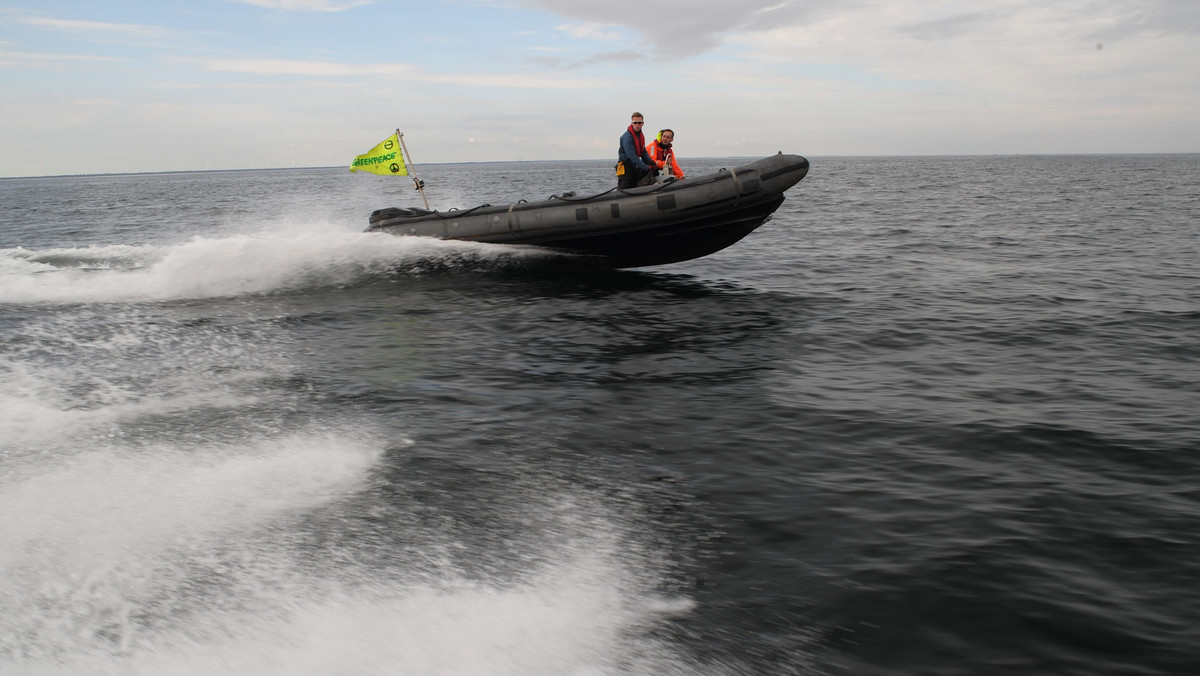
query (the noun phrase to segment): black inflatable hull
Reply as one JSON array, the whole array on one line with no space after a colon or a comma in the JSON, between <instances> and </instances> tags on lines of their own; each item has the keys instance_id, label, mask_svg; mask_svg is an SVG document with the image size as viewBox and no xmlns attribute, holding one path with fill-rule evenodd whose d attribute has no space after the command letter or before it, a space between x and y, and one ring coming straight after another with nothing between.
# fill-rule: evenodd
<instances>
[{"instance_id":1,"label":"black inflatable hull","mask_svg":"<svg viewBox=\"0 0 1200 676\"><path fill-rule=\"evenodd\" d=\"M731 246L764 223L784 200L784 192L805 177L810 164L804 157L780 154L737 167L694 178L626 190L613 190L591 197L576 197L569 192L540 202L523 202L502 206L486 205L469 210L444 212L391 208L378 210L371 214L369 229L396 234L493 243L534 245L590 257L601 264L616 268L662 265L701 257Z\"/></svg>"}]
</instances>

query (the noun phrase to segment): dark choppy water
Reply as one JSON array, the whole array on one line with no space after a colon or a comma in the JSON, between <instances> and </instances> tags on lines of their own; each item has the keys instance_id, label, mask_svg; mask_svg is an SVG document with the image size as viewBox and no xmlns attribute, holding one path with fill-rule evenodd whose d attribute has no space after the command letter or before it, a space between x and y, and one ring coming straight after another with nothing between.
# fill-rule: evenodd
<instances>
[{"instance_id":1,"label":"dark choppy water","mask_svg":"<svg viewBox=\"0 0 1200 676\"><path fill-rule=\"evenodd\" d=\"M699 261L640 271L571 270L528 250L362 234L371 209L420 204L408 185L334 169L0 180L0 672L7 674L701 674L1200 674L1200 155L1173 156L820 159L770 223L733 248ZM608 162L428 166L422 172L437 208L606 189ZM685 168L696 175L727 163L697 160Z\"/></svg>"}]
</instances>

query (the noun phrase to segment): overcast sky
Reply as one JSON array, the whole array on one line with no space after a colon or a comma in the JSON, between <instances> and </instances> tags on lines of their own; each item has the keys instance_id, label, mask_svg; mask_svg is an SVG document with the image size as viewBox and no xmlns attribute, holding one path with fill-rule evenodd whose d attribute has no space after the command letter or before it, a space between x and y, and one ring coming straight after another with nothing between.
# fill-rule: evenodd
<instances>
[{"instance_id":1,"label":"overcast sky","mask_svg":"<svg viewBox=\"0 0 1200 676\"><path fill-rule=\"evenodd\" d=\"M1200 2L1193 0L605 0L104 0L0 0L0 176L346 165L399 127L416 162L615 158L617 140L634 109L646 114L648 131L672 127L680 157L763 156L778 151L808 155L873 155L1200 152Z\"/></svg>"}]
</instances>

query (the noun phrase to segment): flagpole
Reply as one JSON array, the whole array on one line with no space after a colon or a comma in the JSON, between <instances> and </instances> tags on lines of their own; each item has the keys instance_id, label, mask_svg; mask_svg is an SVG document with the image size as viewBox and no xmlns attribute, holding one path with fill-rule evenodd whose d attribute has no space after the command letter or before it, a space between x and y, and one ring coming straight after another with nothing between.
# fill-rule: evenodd
<instances>
[{"instance_id":1,"label":"flagpole","mask_svg":"<svg viewBox=\"0 0 1200 676\"><path fill-rule=\"evenodd\" d=\"M408 165L412 170L412 177L416 188L420 193L424 202L426 210L429 210L429 203L423 191L423 181L420 180L416 173L415 165L412 161L409 153L404 142L404 136L399 129L395 129Z\"/></svg>"}]
</instances>

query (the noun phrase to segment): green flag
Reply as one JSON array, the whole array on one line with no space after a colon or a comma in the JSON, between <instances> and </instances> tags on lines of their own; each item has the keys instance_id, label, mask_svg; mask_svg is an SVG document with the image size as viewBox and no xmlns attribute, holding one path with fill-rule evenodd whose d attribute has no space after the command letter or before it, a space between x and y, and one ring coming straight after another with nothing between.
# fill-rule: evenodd
<instances>
[{"instance_id":1,"label":"green flag","mask_svg":"<svg viewBox=\"0 0 1200 676\"><path fill-rule=\"evenodd\" d=\"M394 133L366 153L355 157L350 166L350 171L366 171L372 173L384 175L409 175L400 148L398 134Z\"/></svg>"}]
</instances>

